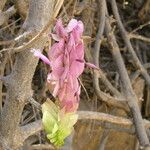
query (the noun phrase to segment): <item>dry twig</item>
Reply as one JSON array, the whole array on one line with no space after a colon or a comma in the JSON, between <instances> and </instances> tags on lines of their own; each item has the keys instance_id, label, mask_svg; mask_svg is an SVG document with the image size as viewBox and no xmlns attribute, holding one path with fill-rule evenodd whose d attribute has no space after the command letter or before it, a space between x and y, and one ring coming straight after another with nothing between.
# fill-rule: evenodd
<instances>
[{"instance_id":1,"label":"dry twig","mask_svg":"<svg viewBox=\"0 0 150 150\"><path fill-rule=\"evenodd\" d=\"M124 27L123 25L120 17L119 14L116 2L115 0L112 0L111 3L112 8L114 16L115 16L116 20L117 23L119 28L124 41L129 51L132 55L134 62L138 70L140 70L141 73L145 79L148 85L150 85L150 77L148 73L147 72L147 71L143 66L139 60L133 48L128 36L127 32Z\"/></svg>"},{"instance_id":2,"label":"dry twig","mask_svg":"<svg viewBox=\"0 0 150 150\"><path fill-rule=\"evenodd\" d=\"M18 47L15 47L1 50L0 52L4 52L6 51L13 50L13 53L17 53L22 51L25 50L32 48L34 43L38 41L43 35L44 34L46 34L49 29L52 25L53 21L54 23L55 18L59 12L60 9L63 3L63 0L58 0L57 4L55 5L54 12L53 16L51 18L48 22L46 26L34 37L28 42Z\"/></svg>"},{"instance_id":3,"label":"dry twig","mask_svg":"<svg viewBox=\"0 0 150 150\"><path fill-rule=\"evenodd\" d=\"M116 41L116 39L112 31L109 18L106 19L105 29L108 40L111 47L111 52L113 56L114 60L115 60L119 70L121 81L122 79L123 88L125 96L125 97L127 100L128 104L130 108L130 110L133 116L135 127L137 135L138 138L141 146L145 147L149 146L149 140L146 133L146 130L145 130L142 118L139 107L137 103L137 98L132 88L130 80L126 69L125 66L123 59L120 53L119 47Z\"/></svg>"}]
</instances>

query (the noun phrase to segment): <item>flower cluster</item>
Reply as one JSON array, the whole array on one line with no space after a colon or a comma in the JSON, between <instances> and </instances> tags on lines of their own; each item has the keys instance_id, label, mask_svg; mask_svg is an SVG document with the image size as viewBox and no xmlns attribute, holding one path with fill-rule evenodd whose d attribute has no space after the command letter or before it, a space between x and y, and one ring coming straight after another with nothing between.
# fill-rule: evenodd
<instances>
[{"instance_id":1,"label":"flower cluster","mask_svg":"<svg viewBox=\"0 0 150 150\"><path fill-rule=\"evenodd\" d=\"M51 71L48 75L48 83L52 85L54 85L53 94L54 97L58 96L58 98L60 102L60 107L64 109L66 113L67 112L73 112L77 110L79 101L80 89L80 84L79 86L78 78L81 74L83 72L85 63L84 58L84 47L83 42L81 38L83 31L83 23L74 19L71 20L66 28L64 28L61 19L58 19L56 23L55 29L55 33L50 35L52 36L52 37L56 42L51 48L48 54L49 59L38 51L34 50L34 55L42 59L46 64L50 65L51 69Z\"/></svg>"},{"instance_id":2,"label":"flower cluster","mask_svg":"<svg viewBox=\"0 0 150 150\"><path fill-rule=\"evenodd\" d=\"M84 46L82 38L81 38L83 33L84 27L82 22L75 19L72 19L66 27L63 26L61 19L58 19L55 26L54 31L55 32L51 34L51 36L55 41L54 45L51 48L48 53L48 58L41 53L42 52L35 50L31 50L35 53L33 54L43 60L46 64L50 65L51 70L48 75L47 80L50 85L53 86L53 95L54 97L58 97L59 101L59 107L61 111L61 114L63 111L64 115L61 119L60 114L57 110L58 117L56 120L56 117L54 122L56 122L51 126L54 126L54 124L57 124L57 130L53 134L51 133L55 131L50 130L49 135L49 139L53 138L55 142L53 143L59 143L60 139L60 137L58 141L58 131L62 132L63 129L59 130L59 124L61 127L64 122L71 123L70 130L76 121L77 120L77 117L70 117L75 115L77 109L79 104L80 94L80 85L78 79L84 70L85 64L91 67L97 68L93 65L88 63L85 63L84 56ZM48 113L47 109L43 109L44 118L48 123L46 115ZM70 122L71 118L75 118L76 118L76 119L73 119L72 123ZM47 123L46 124L45 121L43 121L46 126L47 128ZM43 108L47 108L45 104ZM72 131L68 130L69 132L68 134ZM65 138L63 137L63 135L61 139ZM52 108L49 107L51 110ZM66 118L68 119L63 119Z\"/></svg>"}]
</instances>

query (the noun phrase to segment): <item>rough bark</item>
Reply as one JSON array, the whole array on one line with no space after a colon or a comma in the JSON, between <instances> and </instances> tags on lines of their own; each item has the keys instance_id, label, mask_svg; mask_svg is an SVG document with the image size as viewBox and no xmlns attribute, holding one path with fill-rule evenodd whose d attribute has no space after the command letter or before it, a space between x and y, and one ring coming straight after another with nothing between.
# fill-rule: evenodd
<instances>
[{"instance_id":1,"label":"rough bark","mask_svg":"<svg viewBox=\"0 0 150 150\"><path fill-rule=\"evenodd\" d=\"M25 103L26 102L28 98L32 96L32 92L31 86L32 80L38 61L38 59L33 56L29 49L27 49L17 54L16 53L16 58L14 66L12 71L10 75L4 78L4 82L7 88L7 99L3 108L1 118L1 138L5 141L8 146L14 149L15 149L23 144L16 140L16 135L18 135L19 129L18 131L20 120ZM24 25L25 31L34 30L38 31L44 27L48 21L52 16L54 3L54 0L31 0L29 6L29 14L26 20ZM33 45L34 48L38 48L42 49L44 45L45 41L46 43L44 36L38 42ZM2 150L5 149L1 147Z\"/></svg>"}]
</instances>

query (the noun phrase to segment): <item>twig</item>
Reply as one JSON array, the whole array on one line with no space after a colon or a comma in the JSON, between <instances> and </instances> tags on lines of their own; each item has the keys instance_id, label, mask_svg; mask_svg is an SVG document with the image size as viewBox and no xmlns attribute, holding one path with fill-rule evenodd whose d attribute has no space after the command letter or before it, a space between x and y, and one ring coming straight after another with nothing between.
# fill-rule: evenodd
<instances>
[{"instance_id":1,"label":"twig","mask_svg":"<svg viewBox=\"0 0 150 150\"><path fill-rule=\"evenodd\" d=\"M30 123L21 127L20 128L20 132L22 136L22 141L26 140L29 136L34 135L34 134L39 132L39 131L43 130L43 126L41 120L38 120L32 123Z\"/></svg>"},{"instance_id":2,"label":"twig","mask_svg":"<svg viewBox=\"0 0 150 150\"><path fill-rule=\"evenodd\" d=\"M128 36L130 39L133 39L131 38L140 40L150 43L150 38L145 37L141 35L129 33Z\"/></svg>"},{"instance_id":3,"label":"twig","mask_svg":"<svg viewBox=\"0 0 150 150\"><path fill-rule=\"evenodd\" d=\"M18 18L18 19L4 27L0 29L0 32L4 30L14 24L20 20L22 19L20 18Z\"/></svg>"},{"instance_id":4,"label":"twig","mask_svg":"<svg viewBox=\"0 0 150 150\"><path fill-rule=\"evenodd\" d=\"M125 110L127 112L129 112L129 109L125 100L125 99L120 100L120 99L115 98L109 95L108 95L97 88L95 88L95 92L97 93L98 98L107 104L107 105L119 108Z\"/></svg>"},{"instance_id":5,"label":"twig","mask_svg":"<svg viewBox=\"0 0 150 150\"><path fill-rule=\"evenodd\" d=\"M22 45L18 47L10 48L1 50L0 52L4 52L6 51L13 50L14 53L17 53L27 49L30 49L33 45L33 44L39 40L42 36L45 32L46 33L51 26L55 19L62 5L64 0L58 0L53 12L55 13L53 14L51 19L50 19L45 27L34 37L28 42L23 45Z\"/></svg>"},{"instance_id":6,"label":"twig","mask_svg":"<svg viewBox=\"0 0 150 150\"><path fill-rule=\"evenodd\" d=\"M134 83L137 78L138 78L140 74L139 70L135 71L137 72L133 72L135 73L131 75L130 79L132 84ZM150 68L150 63L147 63L143 65L145 69L146 69Z\"/></svg>"},{"instance_id":7,"label":"twig","mask_svg":"<svg viewBox=\"0 0 150 150\"><path fill-rule=\"evenodd\" d=\"M128 112L129 110L126 104L126 102L122 102L124 100L122 98L122 101L121 101L119 97L117 100L117 98L110 96L103 92L98 88L95 88L96 90L97 95L99 99L100 100L108 104L108 105L123 109L124 110ZM83 10L82 15L83 16L85 16L82 19L84 23L85 25L86 23L85 30L85 35L90 36L92 35L93 26L91 25L92 23L91 24L94 15L92 10L88 9L88 12L87 10ZM92 59L93 61L89 48L90 50L90 44L89 46L86 42L85 45L85 49L86 47L85 56L88 62L93 62ZM92 4L91 1L86 1L89 2L91 4Z\"/></svg>"},{"instance_id":8,"label":"twig","mask_svg":"<svg viewBox=\"0 0 150 150\"><path fill-rule=\"evenodd\" d=\"M137 103L138 101L136 96L131 85L131 83L126 69L125 66L123 59L120 52L119 47L116 41L116 39L112 31L111 24L110 26L109 18L107 18L105 27L106 33L109 43L111 47L111 49L110 49L114 59L115 60L119 70L120 76L123 86L124 93L131 111L131 112L133 116L136 132L138 138L141 146L145 147L149 146L149 140L147 136L146 131L144 127L143 121L138 104Z\"/></svg>"},{"instance_id":9,"label":"twig","mask_svg":"<svg viewBox=\"0 0 150 150\"><path fill-rule=\"evenodd\" d=\"M133 121L130 119L128 119L112 115L98 112L86 111L78 111L79 119L80 120L85 120L89 119L105 122L107 122L117 125L129 127L132 128L130 127L134 126ZM143 120L145 127L146 128L150 128L150 122L146 120Z\"/></svg>"},{"instance_id":10,"label":"twig","mask_svg":"<svg viewBox=\"0 0 150 150\"><path fill-rule=\"evenodd\" d=\"M0 45L4 45L15 44L17 42L21 42L19 41L23 40L30 35L33 35L33 31L31 32L32 31L28 31L26 32L25 32L14 39L6 41L0 41Z\"/></svg>"},{"instance_id":11,"label":"twig","mask_svg":"<svg viewBox=\"0 0 150 150\"><path fill-rule=\"evenodd\" d=\"M127 32L124 27L123 25L120 17L119 14L116 2L115 0L111 0L111 4L114 16L115 16L116 20L122 36L125 43L128 49L132 56L134 61L137 68L137 70L138 68L145 79L148 85L150 85L150 77L148 73L147 72L147 71L143 66L139 60L132 46L128 36Z\"/></svg>"},{"instance_id":12,"label":"twig","mask_svg":"<svg viewBox=\"0 0 150 150\"><path fill-rule=\"evenodd\" d=\"M80 78L78 78L79 82L85 93L88 100L89 102L90 98L89 95L87 91Z\"/></svg>"},{"instance_id":13,"label":"twig","mask_svg":"<svg viewBox=\"0 0 150 150\"><path fill-rule=\"evenodd\" d=\"M8 0L1 0L0 3L0 10L3 10L4 7L7 1Z\"/></svg>"},{"instance_id":14,"label":"twig","mask_svg":"<svg viewBox=\"0 0 150 150\"><path fill-rule=\"evenodd\" d=\"M100 16L99 25L98 32L96 36L96 39L94 47L93 59L94 63L97 67L101 67L99 65L99 55L101 42L104 30L105 22L105 16L106 8L104 0L100 0L102 1L99 1L100 5ZM94 71L93 82L94 87L97 95L101 97L100 93L98 92L101 91L99 85L99 79L98 75L96 71ZM100 74L101 73L102 80L102 82L104 77L105 79L105 76L101 70ZM103 80L106 81L108 80ZM104 83L106 83L105 81Z\"/></svg>"},{"instance_id":15,"label":"twig","mask_svg":"<svg viewBox=\"0 0 150 150\"><path fill-rule=\"evenodd\" d=\"M0 114L1 116L2 108L2 104L3 100L2 102L3 98L3 94L2 96L3 92L2 90L3 88L3 79L2 79L4 75L5 70L5 66L8 60L8 55L6 54L4 54L0 64L0 72L1 76L0 83Z\"/></svg>"},{"instance_id":16,"label":"twig","mask_svg":"<svg viewBox=\"0 0 150 150\"><path fill-rule=\"evenodd\" d=\"M0 12L0 26L4 24L10 17L16 13L16 10L14 6L11 7L7 10L4 12Z\"/></svg>"},{"instance_id":17,"label":"twig","mask_svg":"<svg viewBox=\"0 0 150 150\"><path fill-rule=\"evenodd\" d=\"M98 70L94 70L94 74L97 75L93 77L95 78L94 80L95 88L99 86L97 85L96 87L96 84L98 84L100 83L95 81L97 80L96 77L96 76L100 78L100 79L110 91L114 96L119 98L123 98L123 97L119 91L113 86L106 76L104 72L100 69L97 71ZM100 91L100 88L99 89Z\"/></svg>"},{"instance_id":18,"label":"twig","mask_svg":"<svg viewBox=\"0 0 150 150\"><path fill-rule=\"evenodd\" d=\"M106 8L104 0L101 0L99 1L100 5L100 9L99 7L100 12L100 16L99 23L98 32L96 36L96 39L95 43L93 56L94 58L94 62L97 67L99 67L99 55L100 49L101 41L103 37L104 28L105 24L105 16Z\"/></svg>"},{"instance_id":19,"label":"twig","mask_svg":"<svg viewBox=\"0 0 150 150\"><path fill-rule=\"evenodd\" d=\"M105 150L105 147L110 133L110 129L104 128L102 133L99 146L99 150ZM116 109L114 109L109 112L114 115L115 113L116 115Z\"/></svg>"},{"instance_id":20,"label":"twig","mask_svg":"<svg viewBox=\"0 0 150 150\"><path fill-rule=\"evenodd\" d=\"M108 104L113 105L117 107L124 108L127 110L127 107L123 107L124 105L125 104L120 104L114 100L115 101L110 100L110 99L105 97L106 94L101 91L99 85L99 77L100 75L100 78L103 82L115 95L120 97L121 94L115 89L106 77L104 73L100 70L98 75L98 72L96 71L94 71L93 81L95 90L96 93L99 98L104 101ZM105 21L105 17L106 7L104 1L105 0L101 0L100 2L99 0L100 6L100 20L98 32L96 36L96 39L94 48L94 52L93 56L94 60L93 60L95 65L98 67L99 67L99 58L100 46L104 29Z\"/></svg>"},{"instance_id":21,"label":"twig","mask_svg":"<svg viewBox=\"0 0 150 150\"><path fill-rule=\"evenodd\" d=\"M8 40L6 41L0 41L0 45L8 45L12 43L14 41L12 40Z\"/></svg>"},{"instance_id":22,"label":"twig","mask_svg":"<svg viewBox=\"0 0 150 150\"><path fill-rule=\"evenodd\" d=\"M110 130L108 129L104 129L103 134L102 132L102 136L100 140L99 149L97 150L105 150L105 146L109 136Z\"/></svg>"},{"instance_id":23,"label":"twig","mask_svg":"<svg viewBox=\"0 0 150 150\"><path fill-rule=\"evenodd\" d=\"M133 30L132 31L131 33L133 34L133 33L137 32L137 31L142 29L144 27L150 25L150 21L147 22L141 25Z\"/></svg>"},{"instance_id":24,"label":"twig","mask_svg":"<svg viewBox=\"0 0 150 150\"><path fill-rule=\"evenodd\" d=\"M31 97L28 99L28 103L29 102L33 105L38 109L41 110L41 105Z\"/></svg>"},{"instance_id":25,"label":"twig","mask_svg":"<svg viewBox=\"0 0 150 150\"><path fill-rule=\"evenodd\" d=\"M38 59L35 59L33 55L28 51L25 51L18 53L15 58L15 63L14 63L12 71L5 79L7 87L7 95L6 102L2 110L2 114L0 118L1 126L0 131L2 138L7 140L7 142L8 146L12 146L12 148L16 148L21 147L19 146L23 144L23 141L19 142L18 140L19 136L17 137L18 128L20 127L20 121L23 109L28 98L31 96L32 92L31 86L32 80L38 61ZM57 11L57 14L59 10L53 10L53 6L54 2L55 1L44 0L46 1L40 0L31 0L30 3L29 7L30 11L29 10L28 16L33 16L37 15L36 17L32 17L27 20L27 24L30 26L26 28L26 31L29 31L31 26L35 29L35 21L37 26L37 27L42 28L43 24L45 26L48 22L47 18L49 18L53 15L53 11L54 11L55 16ZM33 45L37 48L43 48L45 43L46 42L44 37L42 36L40 41L39 41L37 45ZM56 8L60 9L62 2L62 0L59 0ZM36 126L36 129L29 132L35 132L40 130ZM42 17L43 21L38 21ZM25 136L29 135L28 136L30 135L26 132ZM39 8L40 6L40 9L36 9Z\"/></svg>"},{"instance_id":26,"label":"twig","mask_svg":"<svg viewBox=\"0 0 150 150\"><path fill-rule=\"evenodd\" d=\"M68 0L70 1L66 4L65 9L66 11L68 9L73 1L74 0ZM59 17L62 17L63 16L65 12L63 11L61 11L59 15Z\"/></svg>"},{"instance_id":27,"label":"twig","mask_svg":"<svg viewBox=\"0 0 150 150\"><path fill-rule=\"evenodd\" d=\"M127 130L129 129L130 132L128 132L134 134L134 130L131 128L134 128L134 125L132 120L130 119L128 119L112 115L103 113L91 111L79 111L77 112L79 116L79 118L77 119L82 120L96 120L103 123L102 126L105 126L109 128L109 129L114 128L110 126L112 125L116 125L121 127ZM25 139L30 136L42 130L43 130L43 128L41 120L39 120L34 122L21 127L20 128L21 134L23 137ZM143 120L145 127L146 128L150 128L150 122L147 120ZM110 124L107 124L108 123ZM125 133L125 130L124 131Z\"/></svg>"},{"instance_id":28,"label":"twig","mask_svg":"<svg viewBox=\"0 0 150 150\"><path fill-rule=\"evenodd\" d=\"M28 148L31 150L44 150L48 149L49 150L55 150L55 149L52 145L48 144L35 144L33 145L32 145Z\"/></svg>"},{"instance_id":29,"label":"twig","mask_svg":"<svg viewBox=\"0 0 150 150\"><path fill-rule=\"evenodd\" d=\"M35 121L39 121L37 120L41 119L41 117L39 113L39 111L37 111L37 109L33 106L35 105L32 105L33 113L33 114ZM39 145L40 144L42 143L41 134L40 132L36 133L38 134Z\"/></svg>"}]
</instances>

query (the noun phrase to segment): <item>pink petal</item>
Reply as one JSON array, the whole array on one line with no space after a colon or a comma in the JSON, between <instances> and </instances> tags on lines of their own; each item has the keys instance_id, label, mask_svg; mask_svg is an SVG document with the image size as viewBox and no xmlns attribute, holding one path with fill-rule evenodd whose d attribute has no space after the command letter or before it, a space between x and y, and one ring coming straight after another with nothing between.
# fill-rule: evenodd
<instances>
[{"instance_id":1,"label":"pink petal","mask_svg":"<svg viewBox=\"0 0 150 150\"><path fill-rule=\"evenodd\" d=\"M30 51L34 53L34 57L35 56L39 58L44 62L49 65L51 65L51 63L48 58L39 51L37 50L33 49Z\"/></svg>"},{"instance_id":2,"label":"pink petal","mask_svg":"<svg viewBox=\"0 0 150 150\"><path fill-rule=\"evenodd\" d=\"M75 46L77 47L75 47L78 58L76 59L81 59L81 61L84 57L84 45L82 41L79 41L81 42L77 45Z\"/></svg>"},{"instance_id":3,"label":"pink petal","mask_svg":"<svg viewBox=\"0 0 150 150\"><path fill-rule=\"evenodd\" d=\"M59 55L56 59L52 61L52 70L56 68L60 68L63 67L63 57L65 57L61 54L62 55Z\"/></svg>"},{"instance_id":4,"label":"pink petal","mask_svg":"<svg viewBox=\"0 0 150 150\"><path fill-rule=\"evenodd\" d=\"M78 30L80 33L81 34L82 34L84 30L84 26L82 21L78 21Z\"/></svg>"},{"instance_id":5,"label":"pink petal","mask_svg":"<svg viewBox=\"0 0 150 150\"><path fill-rule=\"evenodd\" d=\"M84 63L82 62L77 61L73 61L70 67L70 74L74 77L78 78L82 73L84 69Z\"/></svg>"},{"instance_id":6,"label":"pink petal","mask_svg":"<svg viewBox=\"0 0 150 150\"><path fill-rule=\"evenodd\" d=\"M86 61L85 65L91 68L99 70L99 68L93 64L91 63L87 63Z\"/></svg>"},{"instance_id":7,"label":"pink petal","mask_svg":"<svg viewBox=\"0 0 150 150\"><path fill-rule=\"evenodd\" d=\"M67 37L67 33L64 28L62 22L62 20L60 19L58 19L55 26L56 34L60 37L62 38L66 38Z\"/></svg>"},{"instance_id":8,"label":"pink petal","mask_svg":"<svg viewBox=\"0 0 150 150\"><path fill-rule=\"evenodd\" d=\"M66 28L66 31L69 32L70 32L77 26L78 22L76 19L71 19L69 23Z\"/></svg>"},{"instance_id":9,"label":"pink petal","mask_svg":"<svg viewBox=\"0 0 150 150\"><path fill-rule=\"evenodd\" d=\"M53 59L57 58L59 55L64 53L64 46L65 42L64 44L64 39L61 39L59 42L54 44L49 51L48 54L50 60Z\"/></svg>"},{"instance_id":10,"label":"pink petal","mask_svg":"<svg viewBox=\"0 0 150 150\"><path fill-rule=\"evenodd\" d=\"M69 55L68 51L65 51L64 60L64 71L61 77L62 80L65 80L66 79L69 72L70 61L69 60Z\"/></svg>"},{"instance_id":11,"label":"pink petal","mask_svg":"<svg viewBox=\"0 0 150 150\"><path fill-rule=\"evenodd\" d=\"M70 34L70 36L67 47L68 52L70 52L74 47L75 49L75 40L72 34Z\"/></svg>"},{"instance_id":12,"label":"pink petal","mask_svg":"<svg viewBox=\"0 0 150 150\"><path fill-rule=\"evenodd\" d=\"M57 80L59 80L61 77L64 71L64 67L59 67L61 68L57 68L53 69L52 74L54 79L55 78Z\"/></svg>"},{"instance_id":13,"label":"pink petal","mask_svg":"<svg viewBox=\"0 0 150 150\"><path fill-rule=\"evenodd\" d=\"M70 57L69 60L70 58L70 63L71 63L77 59L78 59L78 57L75 47L72 47L72 49L70 53Z\"/></svg>"},{"instance_id":14,"label":"pink petal","mask_svg":"<svg viewBox=\"0 0 150 150\"><path fill-rule=\"evenodd\" d=\"M70 74L68 76L68 81L70 85L70 87L72 90L72 92L73 90L75 94L78 90L79 86L79 84L78 79Z\"/></svg>"},{"instance_id":15,"label":"pink petal","mask_svg":"<svg viewBox=\"0 0 150 150\"><path fill-rule=\"evenodd\" d=\"M64 83L62 87L60 88L58 98L59 96L59 100L62 101L64 99L65 95L67 92L66 93L67 83Z\"/></svg>"},{"instance_id":16,"label":"pink petal","mask_svg":"<svg viewBox=\"0 0 150 150\"><path fill-rule=\"evenodd\" d=\"M52 60L51 66L52 70L52 74L58 79L60 79L63 73L65 68L64 69L63 62L63 55L59 55L61 56L57 56L59 57L53 61Z\"/></svg>"},{"instance_id":17,"label":"pink petal","mask_svg":"<svg viewBox=\"0 0 150 150\"><path fill-rule=\"evenodd\" d=\"M78 21L78 25L74 28L72 32L73 36L74 36L75 42L79 42L81 39L81 37L83 33L84 27L83 28L83 23L80 21Z\"/></svg>"}]
</instances>

